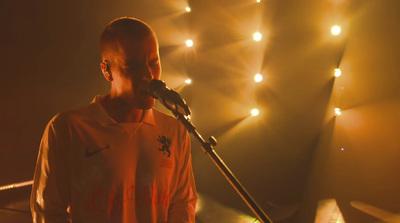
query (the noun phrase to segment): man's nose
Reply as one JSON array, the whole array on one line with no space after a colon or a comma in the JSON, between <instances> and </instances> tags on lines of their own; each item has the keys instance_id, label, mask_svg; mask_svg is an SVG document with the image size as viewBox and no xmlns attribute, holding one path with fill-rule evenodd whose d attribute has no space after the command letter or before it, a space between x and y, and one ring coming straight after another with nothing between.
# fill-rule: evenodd
<instances>
[{"instance_id":1,"label":"man's nose","mask_svg":"<svg viewBox=\"0 0 400 223\"><path fill-rule=\"evenodd\" d=\"M153 80L154 78L154 77L151 67L148 65L146 65L142 75L142 79L145 80Z\"/></svg>"}]
</instances>

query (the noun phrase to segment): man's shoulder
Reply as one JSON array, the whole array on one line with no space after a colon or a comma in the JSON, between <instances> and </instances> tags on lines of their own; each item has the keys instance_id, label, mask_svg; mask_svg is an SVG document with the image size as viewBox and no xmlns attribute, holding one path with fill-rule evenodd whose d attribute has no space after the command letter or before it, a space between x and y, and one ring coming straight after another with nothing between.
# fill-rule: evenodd
<instances>
[{"instance_id":1,"label":"man's shoulder","mask_svg":"<svg viewBox=\"0 0 400 223\"><path fill-rule=\"evenodd\" d=\"M50 122L50 123L58 125L62 125L62 124L66 125L70 125L73 123L78 122L83 120L92 119L94 118L96 113L98 113L96 106L97 105L92 103L90 104L73 109L57 113L58 114L54 115Z\"/></svg>"}]
</instances>

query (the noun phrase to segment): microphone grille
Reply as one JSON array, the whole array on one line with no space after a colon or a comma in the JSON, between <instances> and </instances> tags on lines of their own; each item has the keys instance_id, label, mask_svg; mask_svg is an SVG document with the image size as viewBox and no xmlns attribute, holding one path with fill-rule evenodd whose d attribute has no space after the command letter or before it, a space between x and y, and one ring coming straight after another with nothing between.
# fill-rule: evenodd
<instances>
[{"instance_id":1,"label":"microphone grille","mask_svg":"<svg viewBox=\"0 0 400 223\"><path fill-rule=\"evenodd\" d=\"M166 85L164 81L155 79L153 80L151 80L148 87L149 94L153 97L157 99L158 99L157 94L159 93L156 93L160 91L164 88L166 88Z\"/></svg>"}]
</instances>

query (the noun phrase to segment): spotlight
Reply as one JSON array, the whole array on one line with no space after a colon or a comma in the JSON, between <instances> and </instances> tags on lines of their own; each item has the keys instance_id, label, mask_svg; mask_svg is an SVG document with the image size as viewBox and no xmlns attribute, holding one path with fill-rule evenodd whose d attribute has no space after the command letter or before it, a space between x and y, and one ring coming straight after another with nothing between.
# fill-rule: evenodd
<instances>
[{"instance_id":1,"label":"spotlight","mask_svg":"<svg viewBox=\"0 0 400 223\"><path fill-rule=\"evenodd\" d=\"M259 114L259 110L255 108L250 111L250 112L252 116L258 116Z\"/></svg>"},{"instance_id":2,"label":"spotlight","mask_svg":"<svg viewBox=\"0 0 400 223\"><path fill-rule=\"evenodd\" d=\"M185 41L187 47L192 47L193 45L193 41L189 39L187 41L186 39L186 43Z\"/></svg>"},{"instance_id":3,"label":"spotlight","mask_svg":"<svg viewBox=\"0 0 400 223\"><path fill-rule=\"evenodd\" d=\"M255 82L261 82L263 80L263 76L260 74L256 74L254 77Z\"/></svg>"},{"instance_id":4,"label":"spotlight","mask_svg":"<svg viewBox=\"0 0 400 223\"><path fill-rule=\"evenodd\" d=\"M334 109L335 111L335 116L338 116L342 114L340 113L342 113L340 108L336 108Z\"/></svg>"},{"instance_id":5,"label":"spotlight","mask_svg":"<svg viewBox=\"0 0 400 223\"><path fill-rule=\"evenodd\" d=\"M191 11L191 8L190 7L186 7L186 11L189 12Z\"/></svg>"},{"instance_id":6,"label":"spotlight","mask_svg":"<svg viewBox=\"0 0 400 223\"><path fill-rule=\"evenodd\" d=\"M337 25L335 25L331 27L331 34L336 36L340 34L341 32L341 27Z\"/></svg>"},{"instance_id":7,"label":"spotlight","mask_svg":"<svg viewBox=\"0 0 400 223\"><path fill-rule=\"evenodd\" d=\"M191 84L192 82L192 80L188 78L188 79L185 80L186 85L187 84Z\"/></svg>"},{"instance_id":8,"label":"spotlight","mask_svg":"<svg viewBox=\"0 0 400 223\"><path fill-rule=\"evenodd\" d=\"M253 39L256 41L260 41L262 38L262 34L259 32L255 32L253 35Z\"/></svg>"},{"instance_id":9,"label":"spotlight","mask_svg":"<svg viewBox=\"0 0 400 223\"><path fill-rule=\"evenodd\" d=\"M341 76L341 70L338 68L337 67L334 71L334 76L337 77Z\"/></svg>"}]
</instances>

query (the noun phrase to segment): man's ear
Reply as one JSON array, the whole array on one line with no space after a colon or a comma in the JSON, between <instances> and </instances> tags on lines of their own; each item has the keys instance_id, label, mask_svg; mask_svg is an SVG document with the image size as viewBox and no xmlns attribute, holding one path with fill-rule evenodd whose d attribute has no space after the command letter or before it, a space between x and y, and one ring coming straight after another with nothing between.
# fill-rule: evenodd
<instances>
[{"instance_id":1,"label":"man's ear","mask_svg":"<svg viewBox=\"0 0 400 223\"><path fill-rule=\"evenodd\" d=\"M104 77L108 80L107 81L111 82L113 80L110 70L110 64L108 60L105 60L100 63L100 67Z\"/></svg>"}]
</instances>

